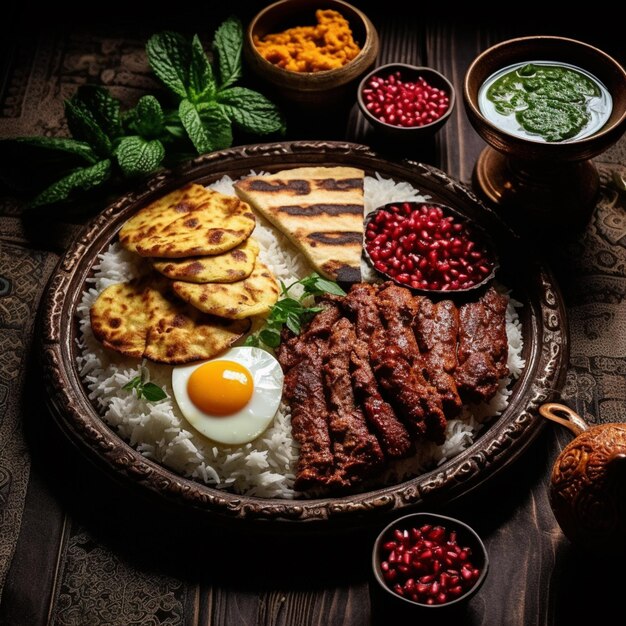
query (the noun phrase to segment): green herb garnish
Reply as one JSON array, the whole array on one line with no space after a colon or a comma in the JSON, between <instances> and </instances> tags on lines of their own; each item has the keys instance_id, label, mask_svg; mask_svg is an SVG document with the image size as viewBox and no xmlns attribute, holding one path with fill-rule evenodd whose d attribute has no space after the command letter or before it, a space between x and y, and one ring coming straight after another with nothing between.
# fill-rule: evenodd
<instances>
[{"instance_id":1,"label":"green herb garnish","mask_svg":"<svg viewBox=\"0 0 626 626\"><path fill-rule=\"evenodd\" d=\"M178 33L166 32L153 35L147 42L146 51L151 69L175 98L175 108L165 108L154 95L144 95L131 110L122 111L120 102L103 86L80 86L74 96L65 102L65 115L72 138L28 137L0 141L0 178L14 187L38 191L29 206L36 207L74 199L78 193L88 191L119 179L134 179L152 174L163 166L170 166L190 157L231 146L233 141L233 126L246 133L265 134L284 131L284 121L277 107L260 93L235 85L242 75L243 28L239 19L232 17L221 24L215 33L212 48L215 64L211 63L197 34L190 40Z\"/></svg>"},{"instance_id":2,"label":"green herb garnish","mask_svg":"<svg viewBox=\"0 0 626 626\"><path fill-rule=\"evenodd\" d=\"M149 373L148 369L143 363L140 367L140 375L136 376L121 388L130 392L134 390L138 398L144 398L150 402L156 402L167 398L167 394L162 388L155 384L148 381Z\"/></svg>"},{"instance_id":3,"label":"green herb garnish","mask_svg":"<svg viewBox=\"0 0 626 626\"><path fill-rule=\"evenodd\" d=\"M345 297L345 292L337 283L323 278L315 272L304 278L296 281L287 286L281 280L281 298L273 305L262 329L252 334L246 339L245 344L249 346L277 348L281 341L281 331L285 325L295 334L300 334L302 325L316 313L322 310L322 307L314 306L313 297L325 294L331 294ZM303 286L303 294L298 298L290 297L289 292L296 285Z\"/></svg>"}]
</instances>

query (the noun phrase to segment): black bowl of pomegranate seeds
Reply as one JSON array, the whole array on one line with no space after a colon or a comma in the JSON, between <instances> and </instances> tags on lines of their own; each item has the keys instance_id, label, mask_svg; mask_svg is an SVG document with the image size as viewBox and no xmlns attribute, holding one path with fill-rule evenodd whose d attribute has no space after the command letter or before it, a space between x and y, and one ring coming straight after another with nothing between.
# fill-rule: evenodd
<instances>
[{"instance_id":1,"label":"black bowl of pomegranate seeds","mask_svg":"<svg viewBox=\"0 0 626 626\"><path fill-rule=\"evenodd\" d=\"M373 548L372 561L374 580L372 600L381 604L411 611L417 608L432 611L455 608L459 609L479 590L485 579L488 569L488 556L483 542L473 529L459 520L431 513L415 513L398 519L390 524L378 535Z\"/></svg>"},{"instance_id":2,"label":"black bowl of pomegranate seeds","mask_svg":"<svg viewBox=\"0 0 626 626\"><path fill-rule=\"evenodd\" d=\"M422 293L448 295L475 290L482 287L492 280L498 268L498 262L494 247L484 231L470 222L461 214L448 206L437 203L409 202L392 202L378 208L368 214L365 221L364 255L376 272L397 284Z\"/></svg>"},{"instance_id":3,"label":"black bowl of pomegranate seeds","mask_svg":"<svg viewBox=\"0 0 626 626\"><path fill-rule=\"evenodd\" d=\"M365 76L360 83L357 95L359 107L366 118L374 127L388 137L396 139L414 139L435 132L441 128L449 118L455 105L455 91L452 85L442 74L431 68L414 66L400 63L394 63L379 67Z\"/></svg>"}]
</instances>

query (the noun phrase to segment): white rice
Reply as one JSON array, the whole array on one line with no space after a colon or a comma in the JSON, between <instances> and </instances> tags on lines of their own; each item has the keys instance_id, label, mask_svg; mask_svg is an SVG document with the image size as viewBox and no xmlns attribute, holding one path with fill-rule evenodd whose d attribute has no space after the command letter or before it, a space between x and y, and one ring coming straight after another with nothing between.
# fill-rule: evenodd
<instances>
[{"instance_id":1,"label":"white rice","mask_svg":"<svg viewBox=\"0 0 626 626\"><path fill-rule=\"evenodd\" d=\"M103 348L93 335L89 319L89 310L99 293L109 285L129 280L149 270L146 262L121 248L116 241L100 256L89 289L85 291L77 312L80 328L78 367L89 394L105 422L143 455L181 474L220 489L228 489L237 493L262 497L292 498L304 495L293 490L299 448L291 436L291 425L288 407L282 404L269 428L256 440L241 446L224 446L213 443L197 433L187 422L172 399L171 366L150 363L145 366L151 380L163 388L169 397L153 404L122 388L134 377L140 375L142 365L135 360ZM458 418L448 421L445 443L440 447L425 441L413 457L394 463L383 479L391 482L415 474L455 456L470 445L484 421L501 413L507 407L511 380L518 377L524 365L521 355L523 344L520 323L515 309L522 305L510 299L506 322L509 350L508 364L511 376L501 381L500 390L489 403L466 407ZM253 236L260 243L260 259L270 267L277 279L289 283L310 273L311 269L303 257L286 238L263 220L258 220ZM430 200L406 182L399 183L378 176L365 178L365 212L388 202L411 200L424 201ZM234 195L232 180L227 175L209 187L225 194ZM368 268L362 267L366 277Z\"/></svg>"}]
</instances>

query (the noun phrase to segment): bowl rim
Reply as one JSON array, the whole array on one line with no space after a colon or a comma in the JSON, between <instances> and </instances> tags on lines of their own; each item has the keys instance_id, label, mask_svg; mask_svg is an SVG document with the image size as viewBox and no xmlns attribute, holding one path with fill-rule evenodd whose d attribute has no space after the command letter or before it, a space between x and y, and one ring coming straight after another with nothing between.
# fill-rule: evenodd
<instances>
[{"instance_id":1,"label":"bowl rim","mask_svg":"<svg viewBox=\"0 0 626 626\"><path fill-rule=\"evenodd\" d=\"M327 2L347 7L356 14L362 24L365 31L365 39L359 52L352 60L338 68L309 72L297 72L283 68L270 62L258 51L253 38L253 31L259 20L277 7L291 3L298 3L298 0L278 0L257 12L251 19L246 30L246 42L251 53L260 64L268 71L290 78L298 77L302 80L314 77L341 77L352 70L356 63L361 62L365 57L364 53L369 52L369 48L376 45L375 28L365 13L357 7L343 0L323 0Z\"/></svg>"},{"instance_id":2,"label":"bowl rim","mask_svg":"<svg viewBox=\"0 0 626 626\"><path fill-rule=\"evenodd\" d=\"M364 116L372 123L388 129L411 132L427 131L436 125L442 126L451 115L455 107L456 101L456 91L452 83L443 73L429 66L419 66L401 62L391 62L374 68L363 77L358 85L357 94L357 101L360 109ZM435 75L447 85L449 93L449 106L445 113L437 119L422 126L405 127L384 122L376 117L367 109L362 97L362 93L366 82L372 77L383 70L389 69L393 67L404 68L418 72L429 72Z\"/></svg>"},{"instance_id":3,"label":"bowl rim","mask_svg":"<svg viewBox=\"0 0 626 626\"><path fill-rule=\"evenodd\" d=\"M610 124L606 124L594 133L576 140L570 141L547 142L524 138L506 131L485 117L481 111L477 102L475 105L470 88L470 78L478 66L486 57L514 44L530 44L534 42L561 42L578 46L586 49L589 53L598 55L615 70L621 73L626 83L626 69L610 55L599 48L585 42L571 38L553 35L531 35L504 40L486 49L473 59L466 71L463 83L463 97L465 105L469 110L495 133L502 133L515 141L530 143L534 146L540 146L540 150L546 149L550 150L549 146L555 147L570 146L586 146L611 133L622 124L626 123L626 107L619 118Z\"/></svg>"},{"instance_id":4,"label":"bowl rim","mask_svg":"<svg viewBox=\"0 0 626 626\"><path fill-rule=\"evenodd\" d=\"M485 581L489 568L489 556L485 544L477 532L468 524L459 519L436 513L422 511L409 514L398 518L386 525L377 536L373 544L371 556L372 571L377 584L394 599L404 602L406 606L410 606L420 609L447 609L460 604L470 599L470 597L479 591ZM479 577L472 586L460 596L446 603L429 605L412 600L401 596L388 587L380 572L380 561L378 555L379 549L383 539L388 532L399 524L405 524L411 520L415 520L419 518L437 520L450 531L450 524L460 527L472 537L481 551L484 561Z\"/></svg>"},{"instance_id":5,"label":"bowl rim","mask_svg":"<svg viewBox=\"0 0 626 626\"><path fill-rule=\"evenodd\" d=\"M494 279L500 267L500 257L497 252L497 248L489 234L479 224L471 223L470 219L458 210L446 203L412 200L397 202L389 202L378 206L369 212L364 219L364 232L377 213L392 205L405 204L415 205L416 208L423 205L430 206L437 206L446 211L459 221L470 226L473 231L477 233L480 240L492 255L493 259L493 266L489 274L479 282L468 288L452 290L417 288L401 283L387 273L376 269L367 249L367 244L363 244L363 255L367 262L374 272L399 286L404 287L415 293L436 297L442 296L447 298L462 297L473 293L487 287Z\"/></svg>"}]
</instances>

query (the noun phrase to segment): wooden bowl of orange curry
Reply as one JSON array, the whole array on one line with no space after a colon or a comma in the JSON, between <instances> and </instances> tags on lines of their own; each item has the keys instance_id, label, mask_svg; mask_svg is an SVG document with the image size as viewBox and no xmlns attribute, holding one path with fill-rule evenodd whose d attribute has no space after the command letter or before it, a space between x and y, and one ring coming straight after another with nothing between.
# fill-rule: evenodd
<instances>
[{"instance_id":1,"label":"wooden bowl of orange curry","mask_svg":"<svg viewBox=\"0 0 626 626\"><path fill-rule=\"evenodd\" d=\"M374 25L362 11L341 0L280 0L259 12L249 24L245 41L245 56L250 67L264 82L268 83L279 98L305 108L332 109L348 102L352 105L359 79L373 67L379 50L379 39Z\"/></svg>"}]
</instances>

